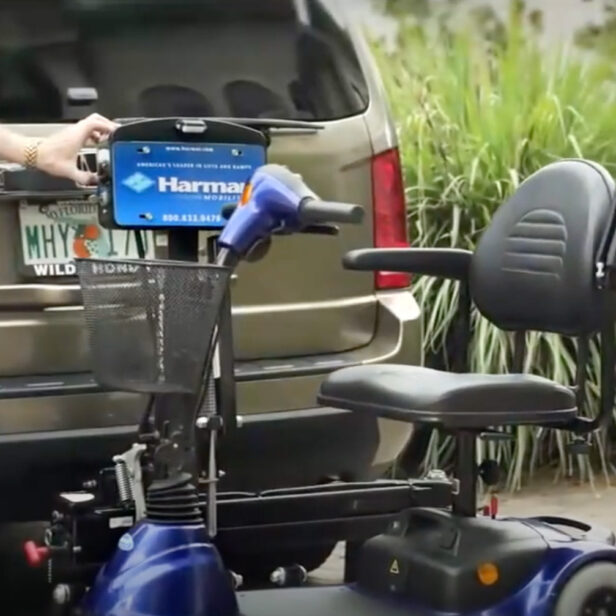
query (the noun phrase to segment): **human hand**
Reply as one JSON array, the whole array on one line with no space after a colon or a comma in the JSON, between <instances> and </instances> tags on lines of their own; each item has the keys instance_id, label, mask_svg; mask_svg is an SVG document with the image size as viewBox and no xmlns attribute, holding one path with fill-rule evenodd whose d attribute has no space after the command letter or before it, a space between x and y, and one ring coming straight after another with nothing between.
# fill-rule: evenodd
<instances>
[{"instance_id":1,"label":"human hand","mask_svg":"<svg viewBox=\"0 0 616 616\"><path fill-rule=\"evenodd\" d=\"M36 160L36 167L42 171L51 175L71 179L80 185L95 185L98 180L96 173L79 169L77 163L80 150L90 141L97 143L109 136L119 125L98 114L93 114L88 117L72 125L61 130L42 141L39 145Z\"/></svg>"}]
</instances>

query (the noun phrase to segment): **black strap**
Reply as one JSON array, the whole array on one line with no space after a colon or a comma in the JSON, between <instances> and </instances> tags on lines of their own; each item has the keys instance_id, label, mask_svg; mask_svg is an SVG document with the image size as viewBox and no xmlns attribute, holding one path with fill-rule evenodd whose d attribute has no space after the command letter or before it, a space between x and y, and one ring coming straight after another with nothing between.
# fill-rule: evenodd
<instances>
[{"instance_id":1,"label":"black strap","mask_svg":"<svg viewBox=\"0 0 616 616\"><path fill-rule=\"evenodd\" d=\"M146 252L144 240L140 230L134 230L134 235L139 259L146 259Z\"/></svg>"},{"instance_id":2,"label":"black strap","mask_svg":"<svg viewBox=\"0 0 616 616\"><path fill-rule=\"evenodd\" d=\"M459 373L466 373L469 369L469 350L471 338L471 306L472 302L470 293L470 289L467 281L460 281L459 286L459 294L457 314L455 318L454 331L454 338L455 344L452 362L453 371Z\"/></svg>"},{"instance_id":3,"label":"black strap","mask_svg":"<svg viewBox=\"0 0 616 616\"><path fill-rule=\"evenodd\" d=\"M585 400L585 390L587 374L587 368L590 352L590 345L588 336L583 336L578 339L578 349L576 369L576 378L575 382L576 388L576 404L579 413L583 409Z\"/></svg>"},{"instance_id":4,"label":"black strap","mask_svg":"<svg viewBox=\"0 0 616 616\"><path fill-rule=\"evenodd\" d=\"M600 402L598 414L593 418L586 417L580 414L576 418L571 424L569 429L578 434L587 434L607 426L612 419L614 406L615 388L615 380L614 367L616 363L616 334L613 316L614 310L614 302L611 298L606 303L602 317L601 338L601 351ZM578 400L581 395L578 390ZM580 347L580 356L583 351ZM587 362L583 362L584 368Z\"/></svg>"},{"instance_id":5,"label":"black strap","mask_svg":"<svg viewBox=\"0 0 616 616\"><path fill-rule=\"evenodd\" d=\"M616 192L612 197L610 219L600 243L597 255L597 267L600 268L596 273L597 277L596 283L602 288L606 283L606 277L610 271L616 266L616 242L614 242L614 237L616 233Z\"/></svg>"},{"instance_id":6,"label":"black strap","mask_svg":"<svg viewBox=\"0 0 616 616\"><path fill-rule=\"evenodd\" d=\"M524 372L524 362L526 354L526 330L515 331L514 340L514 350L512 366L512 371L517 374L520 374Z\"/></svg>"}]
</instances>

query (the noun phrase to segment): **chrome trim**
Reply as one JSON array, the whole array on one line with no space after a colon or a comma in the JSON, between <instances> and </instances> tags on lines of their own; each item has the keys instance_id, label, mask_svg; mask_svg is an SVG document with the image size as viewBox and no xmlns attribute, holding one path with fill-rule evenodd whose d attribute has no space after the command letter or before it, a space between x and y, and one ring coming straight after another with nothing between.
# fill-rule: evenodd
<instances>
[{"instance_id":1,"label":"chrome trim","mask_svg":"<svg viewBox=\"0 0 616 616\"><path fill-rule=\"evenodd\" d=\"M356 306L371 305L377 303L377 296L373 294L364 296L331 300L277 304L246 305L233 308L233 313L239 315L248 315L264 313L297 311L304 311L314 309L318 310L335 308L344 308Z\"/></svg>"},{"instance_id":2,"label":"chrome trim","mask_svg":"<svg viewBox=\"0 0 616 616\"><path fill-rule=\"evenodd\" d=\"M46 307L63 306L69 306L81 303L81 291L78 284L57 285L55 284L17 284L15 285L0 285L0 309L8 309L12 310L27 309L38 309Z\"/></svg>"},{"instance_id":3,"label":"chrome trim","mask_svg":"<svg viewBox=\"0 0 616 616\"><path fill-rule=\"evenodd\" d=\"M41 308L63 310L76 310L81 309L81 290L78 284L55 285L51 284L24 284L20 285L0 285L0 308L7 308L13 310L24 308ZM250 315L275 312L302 311L314 309L342 308L375 304L378 300L378 295L370 295L348 298L310 302L253 305L234 307L233 313L239 315ZM237 275L233 275L231 279L237 279Z\"/></svg>"}]
</instances>

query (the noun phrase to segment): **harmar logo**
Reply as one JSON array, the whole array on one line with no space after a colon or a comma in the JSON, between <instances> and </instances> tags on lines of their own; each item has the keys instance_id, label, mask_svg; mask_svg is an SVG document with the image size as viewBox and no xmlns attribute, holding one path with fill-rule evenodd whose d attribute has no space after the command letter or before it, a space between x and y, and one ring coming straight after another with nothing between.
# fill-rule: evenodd
<instances>
[{"instance_id":1,"label":"harmar logo","mask_svg":"<svg viewBox=\"0 0 616 616\"><path fill-rule=\"evenodd\" d=\"M244 183L231 181L230 182L220 181L199 181L183 180L177 177L158 177L158 189L160 193L184 193L212 195L241 195L244 189Z\"/></svg>"},{"instance_id":2,"label":"harmar logo","mask_svg":"<svg viewBox=\"0 0 616 616\"><path fill-rule=\"evenodd\" d=\"M122 184L137 193L140 194L152 187L156 182L150 178L146 175L141 172L136 172L124 180Z\"/></svg>"},{"instance_id":3,"label":"harmar logo","mask_svg":"<svg viewBox=\"0 0 616 616\"><path fill-rule=\"evenodd\" d=\"M182 193L212 195L241 195L244 189L244 183L240 182L210 181L184 180L177 177L158 177L156 181L141 172L135 172L123 181L122 184L136 193L141 194L157 184L158 192L163 193Z\"/></svg>"}]
</instances>

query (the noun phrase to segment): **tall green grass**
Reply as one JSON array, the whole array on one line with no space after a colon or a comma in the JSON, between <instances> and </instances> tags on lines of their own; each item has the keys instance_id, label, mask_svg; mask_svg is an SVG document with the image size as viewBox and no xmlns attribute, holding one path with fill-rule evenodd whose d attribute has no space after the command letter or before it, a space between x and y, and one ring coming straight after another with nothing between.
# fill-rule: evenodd
<instances>
[{"instance_id":1,"label":"tall green grass","mask_svg":"<svg viewBox=\"0 0 616 616\"><path fill-rule=\"evenodd\" d=\"M536 13L529 17L519 2L513 2L507 22L494 25L494 20L472 18L454 31L440 22L420 21L402 23L397 49L393 53L377 46L376 53L399 130L407 192L410 233L414 246L446 246L472 249L496 209L527 176L551 161L568 157L590 158L616 172L616 92L614 59L553 44L547 51L536 33L542 19ZM578 471L592 478L592 466L583 460L570 460L565 447L566 435L547 430L517 429L514 442L485 445L490 456L499 460L507 470L507 487L519 490L525 478L541 465L555 464L559 477ZM425 352L436 362L446 354L446 337L456 309L457 287L454 283L419 277L414 283L415 292L424 309ZM575 382L576 344L553 335L528 334L526 370L566 383ZM474 339L471 354L471 370L492 373L509 370L513 339L475 313L473 317ZM594 413L597 397L598 351L594 344L588 373L587 412ZM434 437L424 465L430 467L446 463L451 452L451 442ZM602 437L596 436L594 454L607 476L610 462Z\"/></svg>"}]
</instances>

